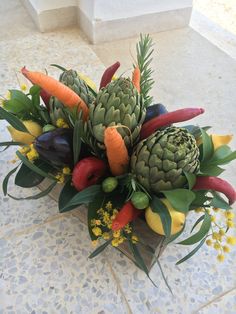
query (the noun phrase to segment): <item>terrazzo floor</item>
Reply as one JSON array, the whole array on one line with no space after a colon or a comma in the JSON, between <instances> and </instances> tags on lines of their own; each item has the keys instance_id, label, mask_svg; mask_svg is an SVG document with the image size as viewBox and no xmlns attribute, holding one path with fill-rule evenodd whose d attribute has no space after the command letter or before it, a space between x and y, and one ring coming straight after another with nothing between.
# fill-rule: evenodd
<instances>
[{"instance_id":1,"label":"terrazzo floor","mask_svg":"<svg viewBox=\"0 0 236 314\"><path fill-rule=\"evenodd\" d=\"M190 249L173 244L166 249L160 260L168 281L173 291L172 296L161 278L159 268L154 266L149 276L157 283L157 288L122 254L110 247L96 259L89 261L88 256L93 249L86 228L79 220L77 210L58 215L57 204L48 197L39 200L17 202L0 194L0 314L44 314L48 313L115 314L138 313L147 314L191 314L195 313L206 314L236 314L236 248L234 248L223 264L217 263L214 250L204 246L194 257L183 264L175 267L175 263ZM157 49L154 59L155 77L157 81L153 91L156 101L164 103L170 109L197 105L205 107L207 113L196 120L200 124L210 124L220 133L235 133L236 62L190 28L152 35ZM33 23L18 0L0 1L0 94L4 95L7 89L19 87L15 73L25 64L31 69L42 70L46 67L53 76L60 72L49 66L52 62L68 67L76 68L94 78L97 83L105 66L119 59L122 64L122 71L129 71L132 63L131 53L136 39L124 40L102 45L91 46L76 28L43 34L38 33ZM13 166L10 162L14 157L14 150L10 149L0 154L0 175L1 181ZM236 168L235 163L224 176L236 186ZM22 191L17 190L11 181L9 192L13 194L22 193L27 196L36 191L35 189ZM9 138L4 125L1 121L0 128L0 142ZM232 145L236 148L235 139Z\"/></svg>"}]
</instances>

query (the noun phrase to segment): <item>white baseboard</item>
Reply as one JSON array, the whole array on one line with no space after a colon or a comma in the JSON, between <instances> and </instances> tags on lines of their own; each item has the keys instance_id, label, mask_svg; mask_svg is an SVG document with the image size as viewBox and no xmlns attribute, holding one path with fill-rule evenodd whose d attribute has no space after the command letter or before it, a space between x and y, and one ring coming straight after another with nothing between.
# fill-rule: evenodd
<instances>
[{"instance_id":1,"label":"white baseboard","mask_svg":"<svg viewBox=\"0 0 236 314\"><path fill-rule=\"evenodd\" d=\"M92 22L88 19L84 13L78 8L78 20L79 26L89 39L91 43L96 44L109 41L127 38L139 35L141 32L146 33L153 33L175 29L185 27L189 24L189 22L191 15L192 7L178 9L162 12L153 13L144 15L121 19L106 21L96 20Z\"/></svg>"},{"instance_id":2,"label":"white baseboard","mask_svg":"<svg viewBox=\"0 0 236 314\"><path fill-rule=\"evenodd\" d=\"M231 33L214 22L207 17L196 10L193 10L190 25L194 30L198 32L219 48L229 55L233 58L236 59L236 35Z\"/></svg>"},{"instance_id":3,"label":"white baseboard","mask_svg":"<svg viewBox=\"0 0 236 314\"><path fill-rule=\"evenodd\" d=\"M31 3L30 0L21 0L24 5L28 11L38 28L41 32L45 32L54 30L74 25L78 24L77 23L77 6L71 6L52 9L38 12Z\"/></svg>"},{"instance_id":4,"label":"white baseboard","mask_svg":"<svg viewBox=\"0 0 236 314\"><path fill-rule=\"evenodd\" d=\"M21 0L24 5L27 9L41 32L51 31L56 29L78 24L81 29L93 44L126 38L139 35L141 32L146 33L154 33L184 27L188 25L191 16L192 6L152 13L117 19L105 20L96 19L92 20L88 18L86 14L77 6L67 6L42 10L37 10L32 3L32 0Z\"/></svg>"}]
</instances>

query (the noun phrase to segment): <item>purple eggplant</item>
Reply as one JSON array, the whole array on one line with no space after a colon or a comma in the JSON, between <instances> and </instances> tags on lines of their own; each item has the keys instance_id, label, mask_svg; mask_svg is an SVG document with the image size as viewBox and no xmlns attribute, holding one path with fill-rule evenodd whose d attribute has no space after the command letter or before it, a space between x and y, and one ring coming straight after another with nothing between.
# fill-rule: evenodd
<instances>
[{"instance_id":1,"label":"purple eggplant","mask_svg":"<svg viewBox=\"0 0 236 314\"><path fill-rule=\"evenodd\" d=\"M150 120L155 117L163 114L168 112L165 106L161 104L153 104L155 105L148 106L146 109L146 116L144 122L144 123Z\"/></svg>"},{"instance_id":2,"label":"purple eggplant","mask_svg":"<svg viewBox=\"0 0 236 314\"><path fill-rule=\"evenodd\" d=\"M44 133L35 139L35 147L41 159L43 159L52 164L56 166L71 165L73 164L73 130L71 129L59 128L52 131Z\"/></svg>"}]
</instances>

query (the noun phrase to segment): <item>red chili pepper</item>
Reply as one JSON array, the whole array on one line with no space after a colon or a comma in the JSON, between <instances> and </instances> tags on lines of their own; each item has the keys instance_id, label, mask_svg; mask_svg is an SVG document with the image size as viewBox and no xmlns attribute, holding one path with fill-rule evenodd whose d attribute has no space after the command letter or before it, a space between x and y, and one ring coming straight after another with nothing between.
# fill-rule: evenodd
<instances>
[{"instance_id":1,"label":"red chili pepper","mask_svg":"<svg viewBox=\"0 0 236 314\"><path fill-rule=\"evenodd\" d=\"M43 89L41 89L40 94L41 97L44 103L48 110L49 111L50 111L49 104L49 100L50 102L51 95Z\"/></svg>"},{"instance_id":2,"label":"red chili pepper","mask_svg":"<svg viewBox=\"0 0 236 314\"><path fill-rule=\"evenodd\" d=\"M95 184L103 177L107 170L107 166L105 162L95 157L88 157L79 161L76 165L73 170L72 177L72 181L75 188L79 191L80 191L90 186Z\"/></svg>"},{"instance_id":3,"label":"red chili pepper","mask_svg":"<svg viewBox=\"0 0 236 314\"><path fill-rule=\"evenodd\" d=\"M102 76L100 84L100 89L104 87L106 87L107 84L111 82L112 78L117 70L120 66L120 62L118 61L112 65L105 70Z\"/></svg>"},{"instance_id":4,"label":"red chili pepper","mask_svg":"<svg viewBox=\"0 0 236 314\"><path fill-rule=\"evenodd\" d=\"M112 225L112 230L117 231L115 230L119 230L122 228L130 222L136 219L141 213L141 211L135 208L131 202L131 200L124 205L118 213L115 219L113 220Z\"/></svg>"},{"instance_id":5,"label":"red chili pepper","mask_svg":"<svg viewBox=\"0 0 236 314\"><path fill-rule=\"evenodd\" d=\"M193 190L212 190L217 191L223 193L227 197L229 201L229 205L231 205L235 202L236 198L236 192L232 185L225 180L222 179L217 177L209 176L199 176L201 177L197 177L195 185L194 184Z\"/></svg>"},{"instance_id":6,"label":"red chili pepper","mask_svg":"<svg viewBox=\"0 0 236 314\"><path fill-rule=\"evenodd\" d=\"M165 113L154 118L143 124L143 125L140 132L140 138L143 139L147 138L157 130L162 127L167 126L170 124L189 120L205 112L203 108L184 108L186 109L181 109L174 111Z\"/></svg>"}]
</instances>

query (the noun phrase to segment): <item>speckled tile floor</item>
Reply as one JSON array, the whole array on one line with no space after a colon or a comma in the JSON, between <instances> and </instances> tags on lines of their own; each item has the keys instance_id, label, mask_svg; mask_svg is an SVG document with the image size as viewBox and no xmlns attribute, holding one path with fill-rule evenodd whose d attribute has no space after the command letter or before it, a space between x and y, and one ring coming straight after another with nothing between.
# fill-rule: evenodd
<instances>
[{"instance_id":1,"label":"speckled tile floor","mask_svg":"<svg viewBox=\"0 0 236 314\"><path fill-rule=\"evenodd\" d=\"M205 246L194 258L179 266L175 266L175 262L188 250L176 245L169 246L160 259L174 296L170 294L161 278L158 267L154 267L150 274L157 285L156 289L150 282L125 256L111 248L92 261L87 258L92 249L86 227L79 221L76 210L63 214L58 214L56 203L47 197L33 202L25 201L17 202L0 195L0 314L44 314L48 313L115 314L138 313L209 314L236 314L236 249L234 248L224 264L217 264L215 257L216 253ZM155 99L165 104L170 108L200 104L206 108L206 115L198 118L198 124L211 124L221 133L231 133L236 131L234 102L236 97L235 84L236 74L236 62L189 28L153 35L157 50L154 60L155 76L157 83L154 89ZM59 73L49 66L52 62L77 68L98 80L104 68L103 64L109 64L118 59L122 62L122 71L129 69L132 61L128 48L134 49L134 39L91 47L77 29L73 28L45 34L38 33L25 10L17 0L5 0L0 2L1 19L0 24L0 94L4 94L8 88L16 88L18 84L15 73L20 67L27 64L29 68L43 70L46 66L53 76ZM13 149L0 154L0 173L1 181L12 166ZM235 164L227 174L227 178L235 185ZM8 137L2 122L0 128L0 141ZM11 182L10 189L11 193L21 193ZM24 190L26 196L35 190Z\"/></svg>"}]
</instances>

